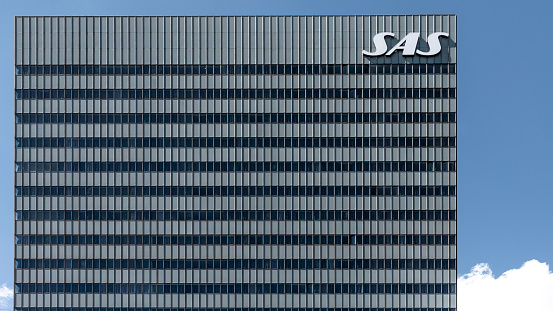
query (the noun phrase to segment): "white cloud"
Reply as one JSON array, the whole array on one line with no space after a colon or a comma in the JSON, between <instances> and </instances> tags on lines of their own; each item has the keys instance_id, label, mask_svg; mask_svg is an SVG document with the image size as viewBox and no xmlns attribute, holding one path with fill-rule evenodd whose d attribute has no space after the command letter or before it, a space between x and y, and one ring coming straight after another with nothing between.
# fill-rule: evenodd
<instances>
[{"instance_id":1,"label":"white cloud","mask_svg":"<svg viewBox=\"0 0 553 311\"><path fill-rule=\"evenodd\" d=\"M513 311L527 310L538 311L549 311L553 310L553 274L546 263L542 263L536 260L532 260L525 263L518 269L513 269L506 272L497 278L493 276L492 271L486 263L479 264L473 267L470 273L463 275L458 278L458 294L457 311L488 311L492 310Z\"/></svg>"},{"instance_id":2,"label":"white cloud","mask_svg":"<svg viewBox=\"0 0 553 311\"><path fill-rule=\"evenodd\" d=\"M9 308L11 309L13 296L13 289L7 287L4 283L0 288L0 308L4 309Z\"/></svg>"}]
</instances>

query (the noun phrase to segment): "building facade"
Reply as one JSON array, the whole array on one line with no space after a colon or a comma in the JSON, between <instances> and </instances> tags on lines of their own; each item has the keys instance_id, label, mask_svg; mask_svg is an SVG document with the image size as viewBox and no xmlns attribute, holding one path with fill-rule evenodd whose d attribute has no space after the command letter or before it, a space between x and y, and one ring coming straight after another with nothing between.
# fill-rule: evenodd
<instances>
[{"instance_id":1,"label":"building facade","mask_svg":"<svg viewBox=\"0 0 553 311\"><path fill-rule=\"evenodd\" d=\"M15 17L15 309L22 311L283 311L456 311L456 15L421 16L247 16L201 17Z\"/></svg>"}]
</instances>

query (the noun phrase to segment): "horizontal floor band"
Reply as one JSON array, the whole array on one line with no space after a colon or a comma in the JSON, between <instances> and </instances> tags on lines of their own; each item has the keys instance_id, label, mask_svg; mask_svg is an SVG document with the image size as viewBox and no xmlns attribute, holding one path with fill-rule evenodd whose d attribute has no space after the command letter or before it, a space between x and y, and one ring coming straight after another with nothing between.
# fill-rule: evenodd
<instances>
[{"instance_id":1,"label":"horizontal floor band","mask_svg":"<svg viewBox=\"0 0 553 311\"><path fill-rule=\"evenodd\" d=\"M183 147L187 148L210 147L232 148L236 147L253 148L280 148L289 147L338 148L347 147L352 148L385 147L456 147L456 137L330 137L212 137L165 137L151 138L139 137L75 138L42 138L15 138L15 147L51 148L62 147L139 147Z\"/></svg>"},{"instance_id":2,"label":"horizontal floor band","mask_svg":"<svg viewBox=\"0 0 553 311\"><path fill-rule=\"evenodd\" d=\"M435 64L187 64L159 65L155 64L103 65L19 65L15 66L15 75L146 75L150 74L155 75L231 75L235 74L254 75L287 75L291 74L296 75L340 74L344 75L359 74L439 74L456 73L455 64L451 63Z\"/></svg>"},{"instance_id":3,"label":"horizontal floor band","mask_svg":"<svg viewBox=\"0 0 553 311\"><path fill-rule=\"evenodd\" d=\"M456 172L456 161L293 161L289 162L279 161L256 162L244 161L235 161L221 162L217 161L195 162L190 161L184 162L141 162L15 162L15 172L269 172L434 172Z\"/></svg>"},{"instance_id":4,"label":"horizontal floor band","mask_svg":"<svg viewBox=\"0 0 553 311\"><path fill-rule=\"evenodd\" d=\"M439 99L456 98L456 88L306 88L236 89L207 89L200 89L15 89L15 99L144 99Z\"/></svg>"},{"instance_id":5,"label":"horizontal floor band","mask_svg":"<svg viewBox=\"0 0 553 311\"><path fill-rule=\"evenodd\" d=\"M280 123L423 123L456 122L456 112L413 112L391 113L354 113L330 112L328 113L16 113L15 118L17 124L35 123L42 124L70 123L93 124L98 123L102 124L121 123L127 124L140 123L196 124L259 123L263 124Z\"/></svg>"},{"instance_id":6,"label":"horizontal floor band","mask_svg":"<svg viewBox=\"0 0 553 311\"><path fill-rule=\"evenodd\" d=\"M436 284L432 283L426 284L389 284L350 283L346 284L324 283L307 284L271 283L256 284L252 283L220 284L205 283L185 284L164 283L160 284L150 284L86 283L15 283L15 293L156 293L160 294L175 293L219 293L223 294L228 293L277 294L290 293L326 293L330 294L341 293L362 294L427 293L431 294L438 293L456 293L456 284Z\"/></svg>"},{"instance_id":7,"label":"horizontal floor band","mask_svg":"<svg viewBox=\"0 0 553 311\"><path fill-rule=\"evenodd\" d=\"M15 196L451 196L456 195L456 186L15 186Z\"/></svg>"},{"instance_id":8,"label":"horizontal floor band","mask_svg":"<svg viewBox=\"0 0 553 311\"><path fill-rule=\"evenodd\" d=\"M118 245L137 244L142 245L146 244L159 245L320 245L439 245L456 245L456 234L404 234L396 235L374 234L292 234L232 234L166 235L152 235L132 234L122 235L118 234L102 235L93 234L83 235L74 234L48 235L35 235L15 235L15 245L51 244L50 245L62 244L77 245Z\"/></svg>"},{"instance_id":9,"label":"horizontal floor band","mask_svg":"<svg viewBox=\"0 0 553 311\"><path fill-rule=\"evenodd\" d=\"M15 259L15 269L22 269L218 269L319 269L399 270L424 269L434 270L439 269L455 269L457 260L453 259L156 259L30 259Z\"/></svg>"},{"instance_id":10,"label":"horizontal floor band","mask_svg":"<svg viewBox=\"0 0 553 311\"><path fill-rule=\"evenodd\" d=\"M280 210L196 210L179 211L147 210L121 210L117 211L81 210L42 210L40 211L15 211L15 219L24 221L33 220L73 220L77 221L84 220L117 220L122 220L187 221L192 220L239 221L329 221L363 220L365 221L394 220L456 220L456 210L450 210L290 210L286 211Z\"/></svg>"}]
</instances>

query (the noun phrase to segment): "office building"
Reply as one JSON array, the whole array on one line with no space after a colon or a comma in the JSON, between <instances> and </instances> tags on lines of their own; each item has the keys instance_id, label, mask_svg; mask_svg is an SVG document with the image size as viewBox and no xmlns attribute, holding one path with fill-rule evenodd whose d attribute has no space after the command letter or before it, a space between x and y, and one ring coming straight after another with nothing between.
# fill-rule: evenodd
<instances>
[{"instance_id":1,"label":"office building","mask_svg":"<svg viewBox=\"0 0 553 311\"><path fill-rule=\"evenodd\" d=\"M456 303L456 15L419 15L415 16L242 16L188 17L15 17L15 311L455 311Z\"/></svg>"}]
</instances>

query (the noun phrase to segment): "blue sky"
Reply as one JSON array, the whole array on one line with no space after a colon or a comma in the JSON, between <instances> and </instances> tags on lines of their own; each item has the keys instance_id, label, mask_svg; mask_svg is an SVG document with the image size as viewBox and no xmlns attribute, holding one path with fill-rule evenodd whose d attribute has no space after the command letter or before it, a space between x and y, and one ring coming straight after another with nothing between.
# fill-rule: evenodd
<instances>
[{"instance_id":1,"label":"blue sky","mask_svg":"<svg viewBox=\"0 0 553 311\"><path fill-rule=\"evenodd\" d=\"M553 20L550 15L553 8L553 2L531 0L522 2L508 1L295 1L186 1L166 0L146 1L142 0L128 1L103 0L87 1L20 0L3 2L0 22L1 52L0 98L3 105L0 112L0 143L4 151L0 155L0 200L3 204L0 215L4 222L0 227L0 234L5 238L0 241L0 284L7 283L11 287L13 280L13 40L13 15L239 15L380 14L417 14L452 13L458 15L458 238L459 274L467 273L477 263L486 262L497 274L519 266L533 258L541 262L553 263L553 166L551 162L553 151L553 99L551 95L553 66L550 57L553 47L549 32L553 29Z\"/></svg>"}]
</instances>

